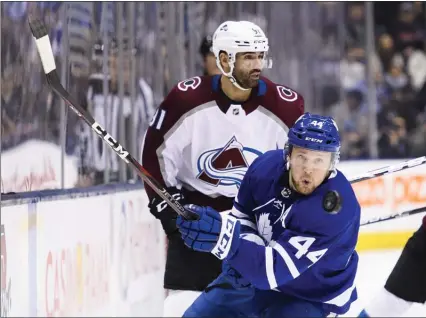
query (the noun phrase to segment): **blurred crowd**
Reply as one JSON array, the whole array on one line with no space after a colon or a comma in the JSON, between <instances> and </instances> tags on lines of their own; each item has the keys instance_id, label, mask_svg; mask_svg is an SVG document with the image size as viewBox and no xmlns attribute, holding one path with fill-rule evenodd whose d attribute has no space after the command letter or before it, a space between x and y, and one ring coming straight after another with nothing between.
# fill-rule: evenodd
<instances>
[{"instance_id":1,"label":"blurred crowd","mask_svg":"<svg viewBox=\"0 0 426 318\"><path fill-rule=\"evenodd\" d=\"M40 139L60 144L60 129L66 129L67 153L77 153L82 157L82 129L77 123L77 117L72 114L67 114L67 128L61 127L59 101L46 84L38 54L28 28L27 17L29 13L36 13L43 18L48 27L58 68L67 72L67 86L85 107L90 107L89 87L94 74L102 74L104 57L101 28L108 28L108 37L113 44L117 22L113 18L109 26L102 25L100 12L103 4L96 2L94 11L89 10L89 4L80 4L72 9L77 20L71 15L68 19L69 41L68 68L63 68L62 36L63 20L61 2L1 2L1 143L2 151L10 149L29 139ZM426 154L426 53L426 12L424 2L376 2L375 6L374 23L375 52L372 56L376 102L373 108L377 116L373 121L378 133L377 147L379 158L403 158L420 156ZM327 12L338 6L335 1L312 4L322 6L326 14L322 17L323 27L320 31L323 40L320 57L339 61L333 67L338 69L338 80L334 83L321 83L321 111L335 117L342 133L343 142L342 159L370 159L369 142L371 135L371 120L367 94L368 90L366 40L366 10L363 2L349 2L345 4L344 27L337 21L329 24ZM141 96L141 111L135 124L141 126L138 133L142 135L153 112L174 80L169 74L178 63L186 63L185 55L180 52L168 52L169 43L162 37L164 26L156 20L165 17L154 13L162 4L148 3L143 14L147 18L136 19L135 47L125 47L125 61L134 55L136 59L137 96ZM207 50L199 51L199 46L185 44L190 56L196 56L200 63L198 68L193 68L184 74L188 77L204 73L215 65ZM110 89L117 94L117 49L112 43L107 53ZM188 27L189 21L198 14L185 5L184 30L175 31L186 33L198 31ZM166 63L160 67L157 61L169 54L176 55L176 63ZM123 88L125 97L129 95L128 82ZM131 70L129 64L125 63L124 73L128 74ZM99 84L103 80L98 76L98 93L103 94ZM286 74L291 77L291 68L287 67ZM116 14L115 9L110 11L110 17ZM302 87L295 88L305 94ZM85 148L98 146L85 144ZM198 34L199 39L208 34ZM151 67L151 73L146 71L146 67ZM146 95L151 100L147 104ZM158 46L158 42L167 44ZM287 59L284 53L281 59ZM199 23L204 23L201 16Z\"/></svg>"},{"instance_id":2,"label":"blurred crowd","mask_svg":"<svg viewBox=\"0 0 426 318\"><path fill-rule=\"evenodd\" d=\"M425 4L421 2L403 2L401 3L385 3L376 6L375 33L375 53L372 57L372 71L374 75L374 81L376 100L373 110L376 114L378 157L383 158L405 158L426 155L426 56L425 52L426 40L426 19ZM367 101L367 78L366 31L365 27L366 11L363 2L348 4L346 23L346 37L344 55L340 62L340 77L343 94L339 94L335 87L328 87L326 93L329 97L324 106L337 121L343 133L343 159L369 159L368 139L372 137L369 125L369 107Z\"/></svg>"},{"instance_id":3,"label":"blurred crowd","mask_svg":"<svg viewBox=\"0 0 426 318\"><path fill-rule=\"evenodd\" d=\"M46 140L52 140L55 132L48 128L54 126L55 118L51 118L50 107L45 104L50 104L52 95L46 85L41 70L40 61L34 46L32 37L20 35L28 33L28 25L25 17L29 9L37 4L29 2L27 7L20 7L6 8L2 2L1 9L1 99L2 110L1 127L2 131L1 140L3 150L10 148L30 138Z\"/></svg>"}]
</instances>

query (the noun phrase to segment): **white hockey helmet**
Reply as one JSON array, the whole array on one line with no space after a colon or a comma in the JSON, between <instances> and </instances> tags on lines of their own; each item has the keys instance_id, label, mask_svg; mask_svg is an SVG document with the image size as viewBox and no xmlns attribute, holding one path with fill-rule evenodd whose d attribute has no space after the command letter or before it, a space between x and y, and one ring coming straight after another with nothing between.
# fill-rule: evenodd
<instances>
[{"instance_id":1,"label":"white hockey helmet","mask_svg":"<svg viewBox=\"0 0 426 318\"><path fill-rule=\"evenodd\" d=\"M216 58L216 63L220 71L237 87L242 90L248 90L241 87L233 76L234 65L237 53L252 52L264 52L263 63L263 67L271 67L272 64L270 60L267 60L267 53L269 50L268 39L262 29L257 25L248 21L226 21L220 25L214 33L213 37L212 50ZM230 71L226 74L220 63L219 54L222 50L227 53L229 59Z\"/></svg>"}]
</instances>

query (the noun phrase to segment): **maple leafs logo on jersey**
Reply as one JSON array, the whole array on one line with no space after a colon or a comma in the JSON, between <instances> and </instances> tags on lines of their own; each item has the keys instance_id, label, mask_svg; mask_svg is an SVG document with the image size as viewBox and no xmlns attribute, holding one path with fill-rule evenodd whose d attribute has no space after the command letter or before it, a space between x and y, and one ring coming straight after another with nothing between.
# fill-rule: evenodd
<instances>
[{"instance_id":1,"label":"maple leafs logo on jersey","mask_svg":"<svg viewBox=\"0 0 426 318\"><path fill-rule=\"evenodd\" d=\"M246 156L250 156L250 159L254 160L258 156L262 154L261 152L255 149L243 146L234 136L228 141L224 147L219 148L207 151L201 154L197 162L198 173L197 178L213 186L217 186L221 185L226 186L235 186L239 187L249 166Z\"/></svg>"},{"instance_id":2,"label":"maple leafs logo on jersey","mask_svg":"<svg viewBox=\"0 0 426 318\"><path fill-rule=\"evenodd\" d=\"M258 231L261 236L269 243L271 241L272 237L272 227L269 218L269 213L261 213L257 222Z\"/></svg>"}]
</instances>

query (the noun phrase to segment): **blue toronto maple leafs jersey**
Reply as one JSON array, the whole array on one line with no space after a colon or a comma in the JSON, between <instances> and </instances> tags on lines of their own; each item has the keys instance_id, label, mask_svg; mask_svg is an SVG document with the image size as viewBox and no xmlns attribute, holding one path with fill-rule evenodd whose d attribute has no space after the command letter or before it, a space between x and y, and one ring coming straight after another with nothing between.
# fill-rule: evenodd
<instances>
[{"instance_id":1,"label":"blue toronto maple leafs jersey","mask_svg":"<svg viewBox=\"0 0 426 318\"><path fill-rule=\"evenodd\" d=\"M289 173L286 168L283 150L274 150L266 153L255 160L247 171L234 204L231 214L239 219L242 227L238 252L226 261L256 288L264 290L273 290L314 302L322 303L325 310L339 314L345 313L357 296L354 282L359 258L355 250L360 223L360 206L349 182L340 171L336 171L310 195L304 196L293 191L289 185ZM341 198L341 210L334 214L327 212L323 207L323 199L326 193L333 190L337 191Z\"/></svg>"}]
</instances>

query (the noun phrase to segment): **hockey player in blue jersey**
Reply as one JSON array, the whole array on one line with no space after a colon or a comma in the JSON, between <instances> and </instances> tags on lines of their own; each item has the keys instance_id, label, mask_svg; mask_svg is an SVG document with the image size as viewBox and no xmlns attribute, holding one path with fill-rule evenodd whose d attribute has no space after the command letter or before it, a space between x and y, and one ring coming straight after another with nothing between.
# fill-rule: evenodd
<instances>
[{"instance_id":1,"label":"hockey player in blue jersey","mask_svg":"<svg viewBox=\"0 0 426 318\"><path fill-rule=\"evenodd\" d=\"M340 140L338 129L332 118L306 113L300 117L288 133L288 142L284 150L275 150L267 152L256 159L248 170L241 185L230 215L221 215L212 208L189 205L188 209L199 215L199 220L190 222L178 216L177 224L186 245L197 251L210 252L223 261L223 273L214 281L205 290L185 312L184 317L325 317L331 313L340 314L347 312L351 304L358 297L354 282L359 258L355 250L360 224L360 206L349 182L336 166L339 160Z\"/></svg>"}]
</instances>

